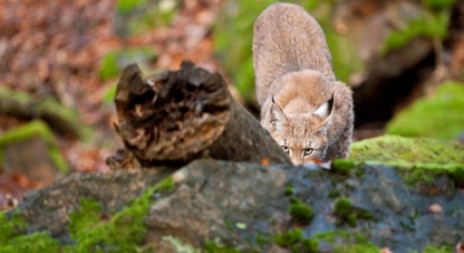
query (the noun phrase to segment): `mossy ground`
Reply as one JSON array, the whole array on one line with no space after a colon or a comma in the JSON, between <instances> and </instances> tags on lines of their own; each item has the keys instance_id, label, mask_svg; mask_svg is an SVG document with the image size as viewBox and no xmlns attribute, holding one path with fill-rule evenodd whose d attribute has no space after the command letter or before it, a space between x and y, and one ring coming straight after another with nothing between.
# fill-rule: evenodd
<instances>
[{"instance_id":1,"label":"mossy ground","mask_svg":"<svg viewBox=\"0 0 464 253\"><path fill-rule=\"evenodd\" d=\"M73 108L67 107L51 96L40 98L35 97L25 92L19 91L4 87L0 87L0 102L3 112L28 118L39 118L48 122L50 126L56 126L55 120L59 120L61 125L66 125L68 131L73 131L74 133L67 132L68 135L83 139L85 139L88 134L89 129L85 127L75 127L82 125L80 122L77 110ZM63 129L56 129L59 131L63 131Z\"/></svg>"},{"instance_id":2,"label":"mossy ground","mask_svg":"<svg viewBox=\"0 0 464 253\"><path fill-rule=\"evenodd\" d=\"M57 141L52 132L49 128L47 124L39 120L35 120L16 128L10 130L6 132L0 136L0 163L3 159L3 149L9 145L13 143L18 142L29 139L35 137L40 137L47 145L48 149L48 153L50 157L54 163L61 172L65 173L69 172L69 167L65 160L62 156L59 150L58 146Z\"/></svg>"},{"instance_id":3,"label":"mossy ground","mask_svg":"<svg viewBox=\"0 0 464 253\"><path fill-rule=\"evenodd\" d=\"M464 184L464 145L456 141L444 140L425 138L410 138L395 136L383 136L356 142L352 144L350 159L359 162L364 162L385 165L400 168L405 175L408 182L425 181L434 176L445 174L458 185Z\"/></svg>"},{"instance_id":4,"label":"mossy ground","mask_svg":"<svg viewBox=\"0 0 464 253\"><path fill-rule=\"evenodd\" d=\"M34 253L51 252L49 253L59 252L59 243L53 239L45 232L36 233L28 235L25 235L27 227L26 226L23 218L18 215L12 215L11 217L7 218L5 213L0 212L0 253L27 252Z\"/></svg>"},{"instance_id":5,"label":"mossy ground","mask_svg":"<svg viewBox=\"0 0 464 253\"><path fill-rule=\"evenodd\" d=\"M116 213L108 213L104 211L99 203L93 200L85 199L81 199L81 205L80 209L70 214L70 220L68 226L72 243L68 244L63 244L49 235L45 232L37 232L30 234L27 233L27 227L23 218L19 215L9 215L12 217L7 217L6 213L0 212L0 253L7 252L74 252L78 253L83 252L152 252L152 250L141 245L147 231L143 223L149 207L152 202L152 197L155 192L169 191L174 188L174 183L171 176L160 182L155 186L147 189L141 196L135 199L127 207Z\"/></svg>"},{"instance_id":6,"label":"mossy ground","mask_svg":"<svg viewBox=\"0 0 464 253\"><path fill-rule=\"evenodd\" d=\"M436 94L431 98L425 98L417 100L414 104L397 115L393 119L386 127L387 133L397 135L413 137L428 137L446 139L455 139L464 134L464 84L455 82L445 82L437 90Z\"/></svg>"},{"instance_id":7,"label":"mossy ground","mask_svg":"<svg viewBox=\"0 0 464 253\"><path fill-rule=\"evenodd\" d=\"M397 136L383 136L375 138L369 139L353 143L351 150L350 160L363 162L366 161L371 161L389 165L405 167L440 168L455 168L464 166L464 146L457 141L440 140L427 138L408 138Z\"/></svg>"}]
</instances>

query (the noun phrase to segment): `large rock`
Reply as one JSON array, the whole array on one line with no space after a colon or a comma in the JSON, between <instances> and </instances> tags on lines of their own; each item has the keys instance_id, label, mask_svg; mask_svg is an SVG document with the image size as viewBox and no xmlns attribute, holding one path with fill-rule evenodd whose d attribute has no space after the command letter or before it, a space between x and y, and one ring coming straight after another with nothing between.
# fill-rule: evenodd
<instances>
[{"instance_id":1,"label":"large rock","mask_svg":"<svg viewBox=\"0 0 464 253\"><path fill-rule=\"evenodd\" d=\"M10 215L19 214L25 217L29 231L50 231L57 242L57 249L101 250L105 252L121 252L129 247L160 252L200 252L201 247L206 252L223 252L227 250L267 252L311 252L315 250L326 252L378 252L380 247L387 247L396 252L430 249L449 249L464 239L464 192L456 186L451 175L445 173L435 178L419 180L412 184L404 183L403 174L392 168L376 165L356 165L351 161L336 161L330 170L314 165L303 167L275 166L267 167L250 163L238 163L210 160L199 160L182 167L171 175L165 170L158 172L151 170L120 171L109 174L75 174L46 189L35 192ZM93 199L104 208L90 208L89 213L79 218L93 217L94 221L77 229L75 213L85 214L88 204L84 205L82 198ZM0 236L0 249L14 243L18 238L35 236L23 230L23 234L15 234L16 239L2 241L4 237ZM136 231L143 239L135 239L124 235L125 231ZM139 194L145 190L145 194L138 198ZM441 245L452 245L446 248Z\"/></svg>"}]
</instances>

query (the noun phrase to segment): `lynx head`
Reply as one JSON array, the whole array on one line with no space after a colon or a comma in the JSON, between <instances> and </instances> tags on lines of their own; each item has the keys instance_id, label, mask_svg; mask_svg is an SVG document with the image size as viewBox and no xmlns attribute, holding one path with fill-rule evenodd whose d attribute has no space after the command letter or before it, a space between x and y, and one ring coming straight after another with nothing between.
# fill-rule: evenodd
<instances>
[{"instance_id":1,"label":"lynx head","mask_svg":"<svg viewBox=\"0 0 464 253\"><path fill-rule=\"evenodd\" d=\"M324 160L328 146L327 132L331 124L332 120L334 99L332 94L332 97L314 110L304 113L293 114L291 113L286 114L273 99L270 111L270 134L274 139L290 157L293 163L296 165L302 164L317 160Z\"/></svg>"}]
</instances>

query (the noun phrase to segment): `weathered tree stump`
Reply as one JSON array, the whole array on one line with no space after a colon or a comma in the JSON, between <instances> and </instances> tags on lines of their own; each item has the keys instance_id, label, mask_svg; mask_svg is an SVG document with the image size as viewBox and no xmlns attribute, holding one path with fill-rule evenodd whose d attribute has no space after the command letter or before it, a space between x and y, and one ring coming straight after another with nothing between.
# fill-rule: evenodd
<instances>
[{"instance_id":1,"label":"weathered tree stump","mask_svg":"<svg viewBox=\"0 0 464 253\"><path fill-rule=\"evenodd\" d=\"M273 163L291 163L288 157L274 141L267 131L261 128L258 121L239 104L230 94L224 80L218 72L213 74L201 68L197 68L190 62L183 62L180 70L164 72L155 76L146 79L142 78L139 68L135 65L128 66L124 71L118 84L115 101L116 105L118 120L115 126L126 147L144 167L158 164L183 163L201 157L207 157L222 160L260 162Z\"/></svg>"}]
</instances>

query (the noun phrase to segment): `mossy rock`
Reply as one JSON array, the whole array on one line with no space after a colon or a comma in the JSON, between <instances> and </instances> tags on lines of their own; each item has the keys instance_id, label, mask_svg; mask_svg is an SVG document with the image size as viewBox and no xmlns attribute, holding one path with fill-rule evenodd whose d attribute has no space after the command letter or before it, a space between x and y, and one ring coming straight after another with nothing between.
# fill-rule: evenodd
<instances>
[{"instance_id":1,"label":"mossy rock","mask_svg":"<svg viewBox=\"0 0 464 253\"><path fill-rule=\"evenodd\" d=\"M426 167L434 164L439 167L446 166L464 166L464 146L457 141L445 140L426 138L410 138L398 136L392 136L387 135L379 137L356 142L352 144L350 159L357 161L373 161L385 164L414 164L418 166L422 165Z\"/></svg>"},{"instance_id":2,"label":"mossy rock","mask_svg":"<svg viewBox=\"0 0 464 253\"><path fill-rule=\"evenodd\" d=\"M413 181L429 176L445 174L449 175L452 180L460 185L464 183L464 145L457 141L425 138L409 138L397 136L389 136L388 135L352 143L350 159L357 162L361 162L379 164L400 168L407 172L408 178Z\"/></svg>"},{"instance_id":3,"label":"mossy rock","mask_svg":"<svg viewBox=\"0 0 464 253\"><path fill-rule=\"evenodd\" d=\"M398 114L388 124L386 128L387 133L397 135L415 137L429 137L447 139L455 139L464 134L464 84L450 81L443 84L438 88L435 96L429 99L425 98L417 101L411 106Z\"/></svg>"},{"instance_id":4,"label":"mossy rock","mask_svg":"<svg viewBox=\"0 0 464 253\"><path fill-rule=\"evenodd\" d=\"M68 225L69 232L72 243L63 242L54 238L46 231L29 233L25 219L21 215L14 212L6 213L0 211L0 252L108 252L154 252L150 247L142 244L148 230L144 224L145 218L150 206L153 202L152 196L156 193L168 192L174 189L175 185L172 177L167 177L154 186L146 188L144 192L127 206L121 210L115 213L107 212L100 202L90 199L80 198L80 209L70 214L70 219Z\"/></svg>"},{"instance_id":5,"label":"mossy rock","mask_svg":"<svg viewBox=\"0 0 464 253\"><path fill-rule=\"evenodd\" d=\"M5 148L9 145L25 140L35 137L40 137L47 145L48 149L48 153L50 157L53 162L61 172L65 173L69 173L69 167L67 163L61 154L58 145L58 143L53 133L47 125L47 124L39 120L35 120L28 123L10 130L0 135L0 162L3 162L3 153Z\"/></svg>"},{"instance_id":6,"label":"mossy rock","mask_svg":"<svg viewBox=\"0 0 464 253\"><path fill-rule=\"evenodd\" d=\"M80 123L78 113L76 109L65 106L52 96L38 98L26 92L14 90L6 87L0 87L0 112L19 117L31 119L41 119L46 122L54 130L60 133L71 137L84 138L87 130L82 128Z\"/></svg>"}]
</instances>

